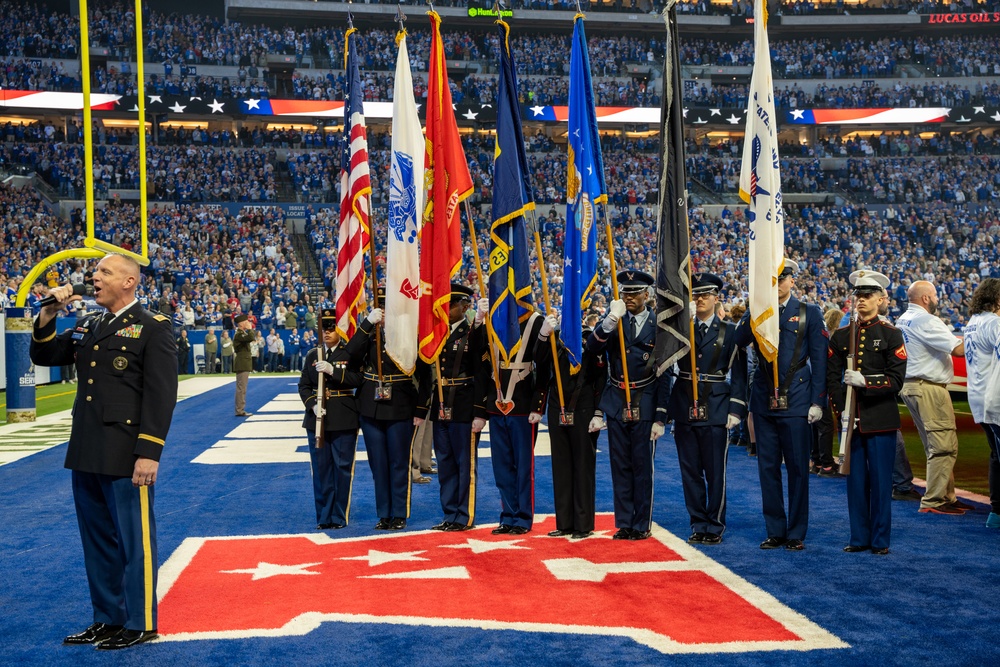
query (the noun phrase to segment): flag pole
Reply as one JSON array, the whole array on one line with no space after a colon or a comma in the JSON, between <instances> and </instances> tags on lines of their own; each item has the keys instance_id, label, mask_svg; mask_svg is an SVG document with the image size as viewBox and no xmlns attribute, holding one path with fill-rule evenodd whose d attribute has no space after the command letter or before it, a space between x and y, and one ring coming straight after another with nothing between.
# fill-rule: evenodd
<instances>
[{"instance_id":1,"label":"flag pole","mask_svg":"<svg viewBox=\"0 0 1000 667\"><path fill-rule=\"evenodd\" d=\"M508 414L514 405L505 402L501 393L500 370L494 340L495 334L492 327L491 319L488 313L485 319L487 330L488 345L490 352L494 378L497 395L496 404L503 414ZM463 201L467 218L479 290L481 298L488 294L483 275L476 234L474 228L474 221L470 204L467 199Z\"/></svg>"},{"instance_id":2,"label":"flag pole","mask_svg":"<svg viewBox=\"0 0 1000 667\"><path fill-rule=\"evenodd\" d=\"M534 230L534 237L536 249L536 255L539 266L543 298L547 314L552 314L552 310L546 270L543 255L540 234L535 211L531 210L531 217ZM558 356L558 352L555 331L549 337L559 400L561 417L565 418L565 401Z\"/></svg>"}]
</instances>

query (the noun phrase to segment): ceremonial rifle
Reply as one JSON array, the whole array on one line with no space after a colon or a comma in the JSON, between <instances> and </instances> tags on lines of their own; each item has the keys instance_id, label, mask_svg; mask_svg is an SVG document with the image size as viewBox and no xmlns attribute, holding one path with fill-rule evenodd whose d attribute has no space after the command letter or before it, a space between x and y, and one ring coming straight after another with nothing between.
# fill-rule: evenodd
<instances>
[{"instance_id":1,"label":"ceremonial rifle","mask_svg":"<svg viewBox=\"0 0 1000 667\"><path fill-rule=\"evenodd\" d=\"M854 430L855 420L854 414L856 409L857 398L854 385L847 384L846 388L844 408L841 415L841 426L839 452L841 458L840 473L846 475L850 473L851 446L850 446ZM850 320L848 354L846 360L846 370L855 370L855 360L857 352L857 316L853 314Z\"/></svg>"}]
</instances>

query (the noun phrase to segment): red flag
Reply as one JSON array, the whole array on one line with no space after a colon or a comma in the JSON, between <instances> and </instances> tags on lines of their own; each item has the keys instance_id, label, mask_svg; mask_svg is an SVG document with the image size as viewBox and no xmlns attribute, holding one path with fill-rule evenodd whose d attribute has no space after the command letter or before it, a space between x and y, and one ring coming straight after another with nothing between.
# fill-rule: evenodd
<instances>
[{"instance_id":1,"label":"red flag","mask_svg":"<svg viewBox=\"0 0 1000 667\"><path fill-rule=\"evenodd\" d=\"M458 204L472 194L473 184L458 133L448 81L444 48L440 32L440 16L431 10L432 36L426 114L426 154L425 185L427 189L427 202L422 219L420 272L421 292L419 323L419 354L424 361L431 363L437 358L449 334L449 307L452 277L460 270L462 258L461 218Z\"/></svg>"}]
</instances>

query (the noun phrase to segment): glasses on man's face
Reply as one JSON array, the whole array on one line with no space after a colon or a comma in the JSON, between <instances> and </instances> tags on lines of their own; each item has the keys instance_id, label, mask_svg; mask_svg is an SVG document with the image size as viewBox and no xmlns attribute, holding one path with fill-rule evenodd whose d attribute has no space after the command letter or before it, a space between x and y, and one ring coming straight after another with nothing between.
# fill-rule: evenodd
<instances>
[{"instance_id":1,"label":"glasses on man's face","mask_svg":"<svg viewBox=\"0 0 1000 667\"><path fill-rule=\"evenodd\" d=\"M646 292L643 291L639 292L622 292L621 296L623 300L637 300L644 299L646 295Z\"/></svg>"},{"instance_id":2,"label":"glasses on man's face","mask_svg":"<svg viewBox=\"0 0 1000 667\"><path fill-rule=\"evenodd\" d=\"M699 294L695 294L693 295L693 299L697 301L698 300L707 299L712 296L716 296L714 294L708 293L701 293Z\"/></svg>"}]
</instances>

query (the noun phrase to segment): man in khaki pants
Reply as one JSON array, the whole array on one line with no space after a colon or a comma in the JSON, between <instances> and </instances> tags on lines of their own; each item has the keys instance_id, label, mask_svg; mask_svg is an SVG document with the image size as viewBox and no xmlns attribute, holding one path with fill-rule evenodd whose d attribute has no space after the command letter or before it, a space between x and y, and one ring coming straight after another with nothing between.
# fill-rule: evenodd
<instances>
[{"instance_id":1,"label":"man in khaki pants","mask_svg":"<svg viewBox=\"0 0 1000 667\"><path fill-rule=\"evenodd\" d=\"M255 333L247 315L243 314L235 318L236 330L233 340L234 356L234 370L236 374L235 409L235 416L251 416L245 411L246 395L249 375L253 368L253 360L250 347L256 338Z\"/></svg>"},{"instance_id":2,"label":"man in khaki pants","mask_svg":"<svg viewBox=\"0 0 1000 667\"><path fill-rule=\"evenodd\" d=\"M956 337L936 314L939 305L935 286L927 281L916 281L908 289L909 308L896 322L903 334L908 358L905 381L900 394L912 417L923 444L927 459L926 481L927 487L920 505L919 512L961 516L970 506L956 499L953 470L957 455L958 443L954 411L947 385L952 380L954 373L952 357L964 355L964 345L961 338Z\"/></svg>"}]
</instances>

